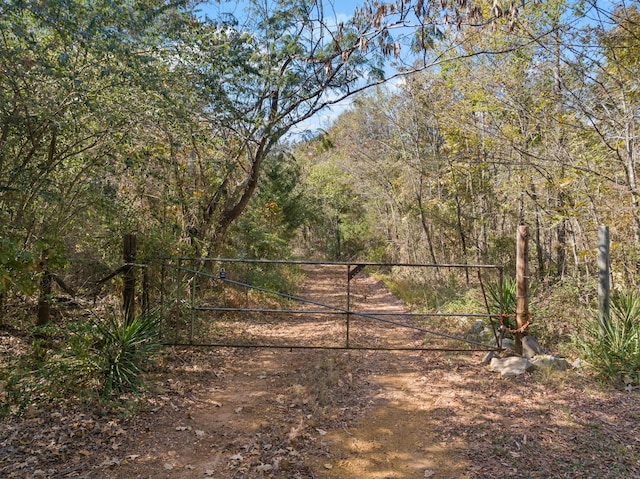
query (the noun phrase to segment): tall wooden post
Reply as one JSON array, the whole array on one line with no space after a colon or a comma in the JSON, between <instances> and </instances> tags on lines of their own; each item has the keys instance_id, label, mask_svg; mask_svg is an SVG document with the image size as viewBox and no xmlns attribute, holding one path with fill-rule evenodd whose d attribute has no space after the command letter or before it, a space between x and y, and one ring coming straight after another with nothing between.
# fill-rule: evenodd
<instances>
[{"instance_id":1,"label":"tall wooden post","mask_svg":"<svg viewBox=\"0 0 640 479\"><path fill-rule=\"evenodd\" d=\"M528 255L528 245L529 233L527 225L520 225L517 232L516 259L516 326L518 331L515 335L515 352L522 355L522 344L523 330L529 319L529 291L528 282L529 278Z\"/></svg>"},{"instance_id":2,"label":"tall wooden post","mask_svg":"<svg viewBox=\"0 0 640 479\"><path fill-rule=\"evenodd\" d=\"M598 267L598 326L600 337L604 336L607 324L609 320L610 306L610 300L609 296L610 290L610 270L609 251L610 247L609 230L608 226L598 226L598 257L597 261Z\"/></svg>"},{"instance_id":3,"label":"tall wooden post","mask_svg":"<svg viewBox=\"0 0 640 479\"><path fill-rule=\"evenodd\" d=\"M128 324L132 321L135 314L135 291L136 281L135 272L133 264L136 258L136 236L133 234L125 234L123 240L123 257L125 264L123 271L123 306L125 318L125 322Z\"/></svg>"}]
</instances>

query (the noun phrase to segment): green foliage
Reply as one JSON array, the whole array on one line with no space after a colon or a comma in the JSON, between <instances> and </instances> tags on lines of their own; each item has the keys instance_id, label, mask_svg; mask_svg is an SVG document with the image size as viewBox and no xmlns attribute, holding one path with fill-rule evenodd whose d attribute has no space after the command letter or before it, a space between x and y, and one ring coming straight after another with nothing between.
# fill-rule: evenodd
<instances>
[{"instance_id":1,"label":"green foliage","mask_svg":"<svg viewBox=\"0 0 640 479\"><path fill-rule=\"evenodd\" d=\"M95 318L90 321L71 322L63 326L53 324L33 329L31 333L31 343L25 348L25 353L10 357L3 357L0 366L0 382L4 386L0 400L0 412L20 414L39 402L60 401L73 397L85 399L107 399L116 394L129 391L138 392L143 384L143 375L145 368L159 349L158 337L159 317L157 313L136 316L129 323L125 323L123 314L115 311L107 311L104 318Z\"/></svg>"},{"instance_id":2,"label":"green foliage","mask_svg":"<svg viewBox=\"0 0 640 479\"><path fill-rule=\"evenodd\" d=\"M37 262L35 257L32 253L25 251L18 246L15 241L8 238L0 238L0 294L11 289L28 294L35 292L35 285L33 281L33 277Z\"/></svg>"},{"instance_id":3,"label":"green foliage","mask_svg":"<svg viewBox=\"0 0 640 479\"><path fill-rule=\"evenodd\" d=\"M67 256L89 234L95 246L96 236L102 236L111 212L118 210L119 204L132 204L119 197L119 182L140 137L133 130L149 124L147 111L166 121L168 112L159 115L160 105L165 103L158 79L161 74L168 76L167 64L156 47L166 43L181 14L175 3L170 8L161 0L97 2L43 2L32 0L8 0L0 4L0 63L2 67L0 78L0 265L0 291L11 289L24 293L33 293L37 276L33 274L33 266L46 250L50 269L64 266Z\"/></svg>"},{"instance_id":4,"label":"green foliage","mask_svg":"<svg viewBox=\"0 0 640 479\"><path fill-rule=\"evenodd\" d=\"M142 377L145 365L149 364L152 357L159 349L159 317L157 313L142 314L134 317L127 322L123 313L113 311L109 311L104 319L95 320L97 343L96 361L102 378L102 393L107 397L114 393L119 393L127 391L138 391L143 382Z\"/></svg>"},{"instance_id":5,"label":"green foliage","mask_svg":"<svg viewBox=\"0 0 640 479\"><path fill-rule=\"evenodd\" d=\"M618 386L640 386L640 293L633 290L619 292L611 297L611 309L609 317L600 324L597 317L588 322L586 337L580 339L579 344L586 360L599 375L607 381Z\"/></svg>"},{"instance_id":6,"label":"green foliage","mask_svg":"<svg viewBox=\"0 0 640 479\"><path fill-rule=\"evenodd\" d=\"M305 218L305 232L306 248L320 252L330 259L369 258L369 253L380 252L381 239L374 235L370 217L364 207L363 196L354 185L358 182L350 173L341 167L340 161L332 158L324 162L308 166L304 177L305 197L308 204L308 213Z\"/></svg>"},{"instance_id":7,"label":"green foliage","mask_svg":"<svg viewBox=\"0 0 640 479\"><path fill-rule=\"evenodd\" d=\"M53 323L35 328L30 332L31 340L24 352L11 357L4 357L0 367L0 382L4 381L6 392L0 400L0 409L5 413L21 414L31 406L43 401L54 401L65 400L71 397L90 397L99 385L98 374L93 347L95 343L95 329L91 323L83 322L74 322L62 327Z\"/></svg>"},{"instance_id":8,"label":"green foliage","mask_svg":"<svg viewBox=\"0 0 640 479\"><path fill-rule=\"evenodd\" d=\"M252 258L280 258L289 256L289 243L300 226L309 215L308 201L300 185L300 168L294 159L283 153L278 153L268 157L263 169L262 180L245 213L230 230L226 242L224 255L230 257L238 256Z\"/></svg>"},{"instance_id":9,"label":"green foliage","mask_svg":"<svg viewBox=\"0 0 640 479\"><path fill-rule=\"evenodd\" d=\"M413 309L420 311L434 311L458 313L463 312L477 312L479 305L473 289L467 289L463 296L460 291L464 289L455 273L449 274L446 278L439 280L435 277L421 278L419 273L413 276L392 271L392 273L374 272L373 276L378 280L397 297Z\"/></svg>"},{"instance_id":10,"label":"green foliage","mask_svg":"<svg viewBox=\"0 0 640 479\"><path fill-rule=\"evenodd\" d=\"M491 313L497 315L501 312L504 314L516 314L516 292L517 284L515 278L505 277L501 285L498 281L488 285L487 290L489 294L488 300Z\"/></svg>"}]
</instances>

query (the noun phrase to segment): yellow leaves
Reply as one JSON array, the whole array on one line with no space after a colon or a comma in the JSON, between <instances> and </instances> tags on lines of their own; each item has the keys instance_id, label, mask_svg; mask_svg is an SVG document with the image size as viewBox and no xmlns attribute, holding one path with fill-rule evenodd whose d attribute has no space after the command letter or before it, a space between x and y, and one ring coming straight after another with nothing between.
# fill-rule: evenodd
<instances>
[{"instance_id":1,"label":"yellow leaves","mask_svg":"<svg viewBox=\"0 0 640 479\"><path fill-rule=\"evenodd\" d=\"M271 200L267 200L263 206L264 213L264 217L271 222L276 221L280 215L282 211L282 209L275 201Z\"/></svg>"}]
</instances>

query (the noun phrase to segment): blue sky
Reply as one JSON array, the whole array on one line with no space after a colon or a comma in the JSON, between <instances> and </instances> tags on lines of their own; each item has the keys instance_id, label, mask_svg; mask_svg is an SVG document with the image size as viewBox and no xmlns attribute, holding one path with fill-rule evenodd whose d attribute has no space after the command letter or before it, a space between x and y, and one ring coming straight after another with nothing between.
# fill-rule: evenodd
<instances>
[{"instance_id":1,"label":"blue sky","mask_svg":"<svg viewBox=\"0 0 640 479\"><path fill-rule=\"evenodd\" d=\"M228 12L232 12L237 15L240 16L246 2L241 0L222 0L218 2L214 0L210 0L201 4L199 8L203 13L207 13L210 17L214 18L219 11ZM356 7L363 2L360 0L330 0L325 2L325 14L335 11L338 21L343 21L351 17ZM261 0L265 2L270 0Z\"/></svg>"}]
</instances>

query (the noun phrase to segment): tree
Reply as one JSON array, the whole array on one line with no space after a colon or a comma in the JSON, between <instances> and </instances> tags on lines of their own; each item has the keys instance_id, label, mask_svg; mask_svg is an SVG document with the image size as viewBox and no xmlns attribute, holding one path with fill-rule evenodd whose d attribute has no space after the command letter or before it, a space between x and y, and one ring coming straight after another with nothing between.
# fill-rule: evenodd
<instances>
[{"instance_id":1,"label":"tree","mask_svg":"<svg viewBox=\"0 0 640 479\"><path fill-rule=\"evenodd\" d=\"M438 8L419 2L365 2L348 22L336 23L327 12L331 7L325 2L306 0L287 1L280 0L271 2L249 1L244 15L238 18L221 14L216 19L199 21L184 36L178 50L179 68L188 77L192 77L202 103L200 115L208 131L198 130L201 135L224 139L226 152L220 168L220 178L204 191L190 229L192 243L217 251L224 240L226 231L246 208L258 184L262 165L268 155L292 128L328 106L385 81L383 63L389 56L403 61L402 52L421 52L425 60L433 44L430 39L443 34L434 24L459 26L482 16L481 2L466 9L457 3L445 4ZM434 62L416 64L401 72L426 68L438 60L434 53ZM193 144L193 154L199 156L198 149Z\"/></svg>"},{"instance_id":2,"label":"tree","mask_svg":"<svg viewBox=\"0 0 640 479\"><path fill-rule=\"evenodd\" d=\"M178 4L168 5L164 1L68 2L15 1L3 2L0 6L0 205L0 236L3 248L0 263L0 293L12 288L30 292L32 276L63 266L69 253L88 233L104 226L98 222L117 200L118 179L135 142L135 131L161 103L161 78L167 70L159 49L167 42L175 22L182 21Z\"/></svg>"},{"instance_id":3,"label":"tree","mask_svg":"<svg viewBox=\"0 0 640 479\"><path fill-rule=\"evenodd\" d=\"M589 125L600 140L606 151L605 158L613 160L601 165L608 170L615 189L619 191L618 184L623 184L626 191L622 193L624 203L629 204L622 215L617 215L617 221L628 219L633 238L629 261L636 264L634 274L638 271L638 252L640 248L640 194L638 187L637 159L640 98L637 91L639 67L637 58L640 51L640 17L637 2L618 4L610 11L603 10L598 5L594 5L597 22L584 31L584 45L591 46L596 40L596 48L585 48L585 52L580 58L579 68L590 73L584 76L584 88L590 96L577 104L583 114L587 116Z\"/></svg>"},{"instance_id":4,"label":"tree","mask_svg":"<svg viewBox=\"0 0 640 479\"><path fill-rule=\"evenodd\" d=\"M246 209L257 188L265 161L292 128L328 106L385 81L384 62L391 57L403 68L399 76L437 64L441 58L432 47L445 31L490 22L507 24L515 13L515 6L509 14L489 10L487 2L444 2L438 7L420 2L364 2L348 22L332 21L329 3L311 0L247 1L247 13L236 17L222 14L213 19L201 18L188 2L167 3L159 0L63 2L12 0L0 4L0 67L3 73L0 79L0 236L9 254L0 256L2 288L28 283L41 258L51 267L63 264L67 255L91 232L134 229L158 231L177 252L188 238L193 252L219 251L229 229ZM409 64L418 52L422 56L419 63Z\"/></svg>"}]
</instances>

